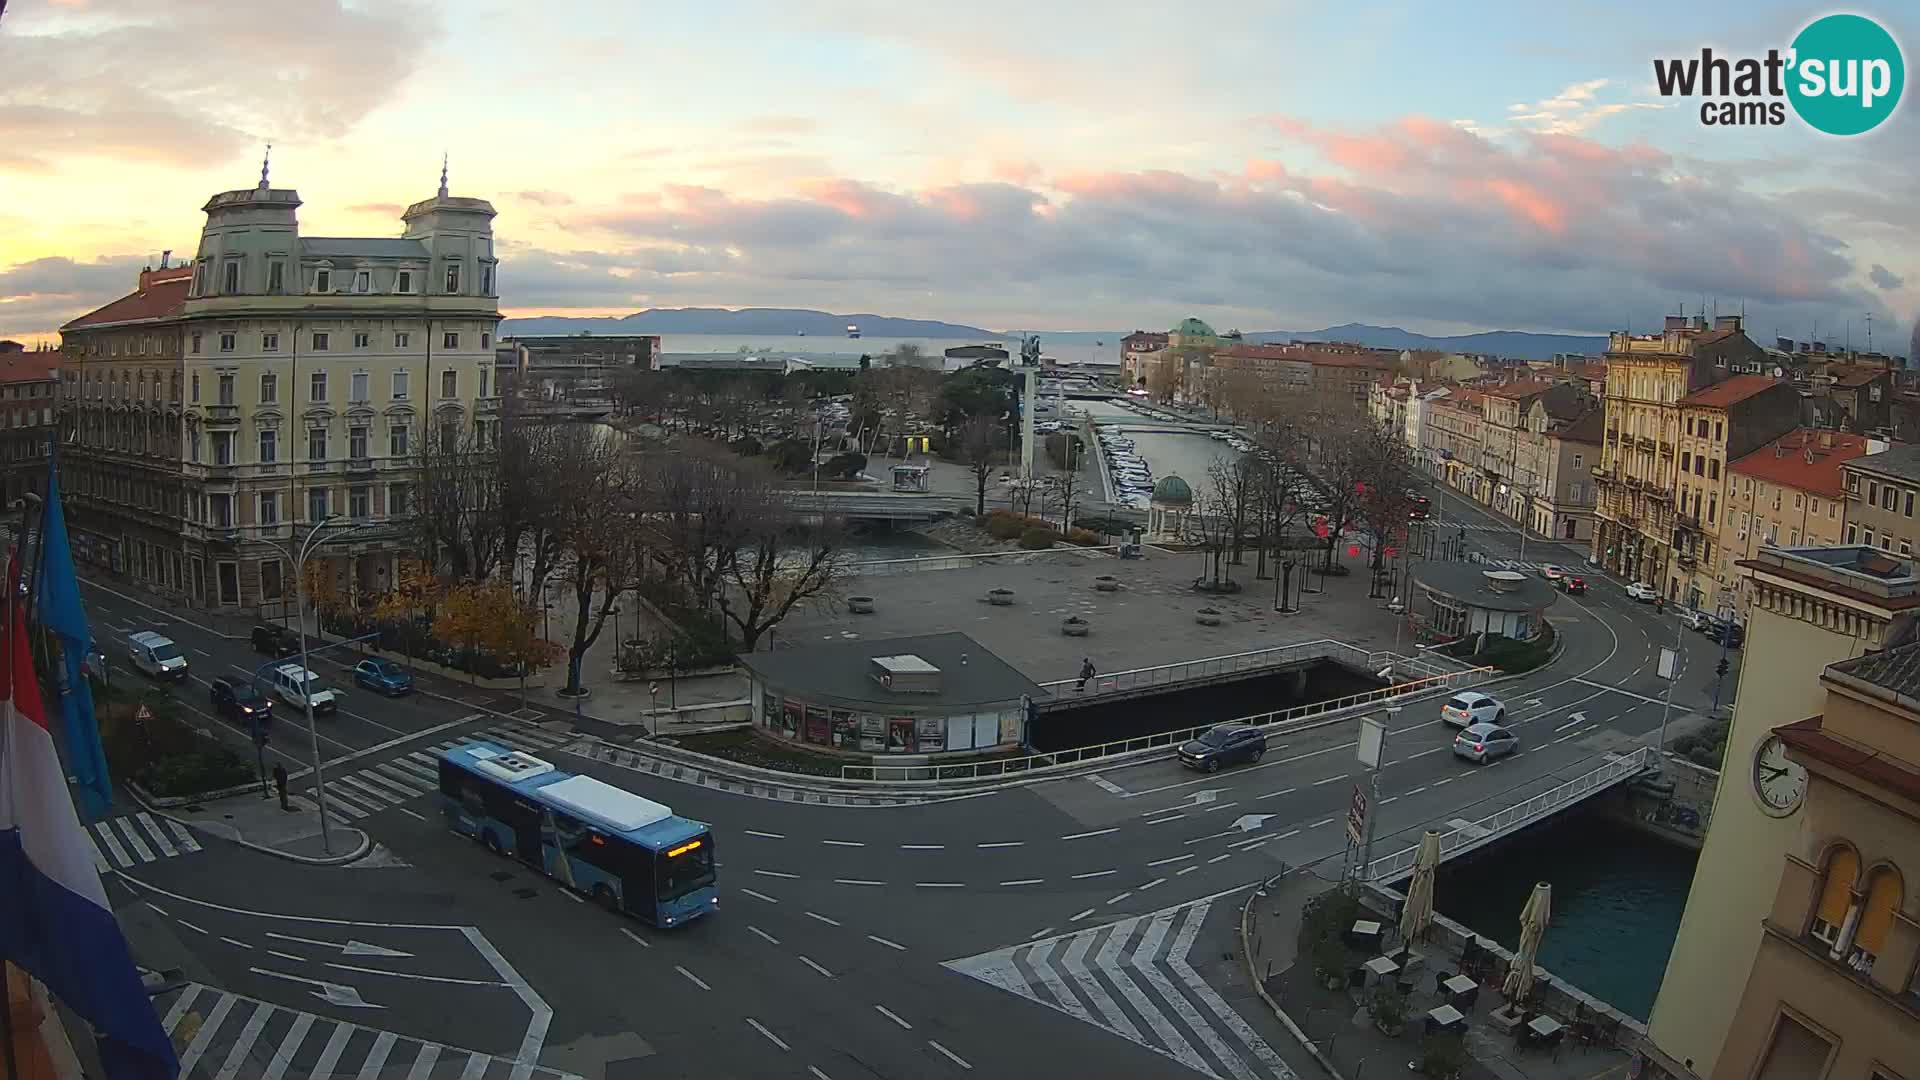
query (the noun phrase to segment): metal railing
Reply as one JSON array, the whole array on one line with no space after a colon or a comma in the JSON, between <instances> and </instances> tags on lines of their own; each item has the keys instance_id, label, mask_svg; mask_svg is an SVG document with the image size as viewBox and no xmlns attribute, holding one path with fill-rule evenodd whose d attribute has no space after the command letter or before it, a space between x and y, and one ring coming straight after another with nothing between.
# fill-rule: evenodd
<instances>
[{"instance_id":1,"label":"metal railing","mask_svg":"<svg viewBox=\"0 0 1920 1080\"><path fill-rule=\"evenodd\" d=\"M1356 667L1368 666L1372 654L1345 643L1328 638L1283 646L1101 674L1088 682L1084 690L1073 692L1073 700L1077 701L1117 692L1130 692L1149 687L1168 687L1194 680L1287 665L1309 659L1332 657ZM1040 683L1049 691L1077 685L1078 679L1070 678Z\"/></svg>"},{"instance_id":2,"label":"metal railing","mask_svg":"<svg viewBox=\"0 0 1920 1080\"><path fill-rule=\"evenodd\" d=\"M1441 860L1473 850L1632 777L1647 767L1652 759L1652 747L1641 747L1631 753L1618 757L1579 777L1460 828L1451 829L1441 833ZM1419 849L1416 844L1368 863L1366 880L1385 883L1410 873Z\"/></svg>"},{"instance_id":3,"label":"metal railing","mask_svg":"<svg viewBox=\"0 0 1920 1080\"><path fill-rule=\"evenodd\" d=\"M1347 696L1183 729L1048 753L967 763L906 765L843 765L842 779L922 784L1047 774L1091 761L1173 748L1223 723L1252 724L1274 734L1348 710L1479 684L1497 674L1494 668L1482 667L1414 680Z\"/></svg>"},{"instance_id":4,"label":"metal railing","mask_svg":"<svg viewBox=\"0 0 1920 1080\"><path fill-rule=\"evenodd\" d=\"M1062 556L1088 555L1095 557L1113 557L1120 545L1098 545L1089 547L1070 546L1034 551L1004 551L854 562L848 565L844 573L854 576L886 576L899 574L960 569L983 565L1016 564L1052 561Z\"/></svg>"}]
</instances>

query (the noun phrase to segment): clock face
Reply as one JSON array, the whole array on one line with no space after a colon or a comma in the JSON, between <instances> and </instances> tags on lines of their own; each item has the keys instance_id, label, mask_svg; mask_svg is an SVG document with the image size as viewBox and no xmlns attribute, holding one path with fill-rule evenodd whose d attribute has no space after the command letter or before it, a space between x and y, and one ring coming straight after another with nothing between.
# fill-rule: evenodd
<instances>
[{"instance_id":1,"label":"clock face","mask_svg":"<svg viewBox=\"0 0 1920 1080\"><path fill-rule=\"evenodd\" d=\"M1769 736L1760 746L1755 756L1753 768L1754 789L1764 809L1776 816L1785 816L1798 809L1806 793L1807 773L1803 766L1788 757L1785 745L1778 736Z\"/></svg>"}]
</instances>

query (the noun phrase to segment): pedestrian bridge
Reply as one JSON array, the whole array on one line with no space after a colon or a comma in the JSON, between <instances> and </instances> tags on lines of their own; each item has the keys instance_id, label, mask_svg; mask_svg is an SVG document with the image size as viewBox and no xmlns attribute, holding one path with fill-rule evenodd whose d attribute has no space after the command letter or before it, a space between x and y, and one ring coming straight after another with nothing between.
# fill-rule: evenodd
<instances>
[{"instance_id":1,"label":"pedestrian bridge","mask_svg":"<svg viewBox=\"0 0 1920 1080\"><path fill-rule=\"evenodd\" d=\"M1475 821L1457 819L1439 826L1442 861L1470 852L1540 822L1557 813L1626 782L1654 765L1654 748L1644 746L1625 754L1608 753L1600 766L1526 800ZM1387 886L1411 875L1418 850L1417 842L1391 854L1373 860L1365 867L1365 880Z\"/></svg>"},{"instance_id":2,"label":"pedestrian bridge","mask_svg":"<svg viewBox=\"0 0 1920 1080\"><path fill-rule=\"evenodd\" d=\"M950 495L861 491L817 491L793 490L785 493L789 505L803 513L817 513L862 520L881 520L893 522L926 522L953 515L965 506L971 506L971 500Z\"/></svg>"}]
</instances>

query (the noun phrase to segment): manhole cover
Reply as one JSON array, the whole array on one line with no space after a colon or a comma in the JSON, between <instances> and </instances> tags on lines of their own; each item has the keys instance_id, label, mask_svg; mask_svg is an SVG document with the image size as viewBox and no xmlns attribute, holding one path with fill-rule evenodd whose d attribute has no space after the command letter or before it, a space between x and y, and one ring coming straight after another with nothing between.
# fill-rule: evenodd
<instances>
[{"instance_id":1,"label":"manhole cover","mask_svg":"<svg viewBox=\"0 0 1920 1080\"><path fill-rule=\"evenodd\" d=\"M497 871L489 874L490 878L497 882L505 882L511 880L515 875L509 871Z\"/></svg>"},{"instance_id":2,"label":"manhole cover","mask_svg":"<svg viewBox=\"0 0 1920 1080\"><path fill-rule=\"evenodd\" d=\"M513 891L513 895L521 899L530 899L534 898L538 895L536 890L532 888L518 888Z\"/></svg>"}]
</instances>

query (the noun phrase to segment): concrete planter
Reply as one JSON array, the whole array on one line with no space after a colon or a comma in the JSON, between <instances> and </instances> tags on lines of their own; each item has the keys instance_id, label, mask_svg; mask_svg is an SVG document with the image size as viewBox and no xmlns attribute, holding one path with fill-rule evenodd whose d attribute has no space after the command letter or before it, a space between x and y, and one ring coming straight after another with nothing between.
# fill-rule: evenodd
<instances>
[{"instance_id":1,"label":"concrete planter","mask_svg":"<svg viewBox=\"0 0 1920 1080\"><path fill-rule=\"evenodd\" d=\"M1062 621L1061 632L1067 636L1084 637L1089 633L1090 625L1087 620L1076 616L1069 616Z\"/></svg>"},{"instance_id":2,"label":"concrete planter","mask_svg":"<svg viewBox=\"0 0 1920 1080\"><path fill-rule=\"evenodd\" d=\"M875 599L870 596L848 596L846 601L848 612L855 614L872 614L875 610Z\"/></svg>"},{"instance_id":3,"label":"concrete planter","mask_svg":"<svg viewBox=\"0 0 1920 1080\"><path fill-rule=\"evenodd\" d=\"M1198 610L1195 614L1195 621L1201 625L1210 626L1219 626L1223 620L1223 615L1219 610L1207 607Z\"/></svg>"},{"instance_id":4,"label":"concrete planter","mask_svg":"<svg viewBox=\"0 0 1920 1080\"><path fill-rule=\"evenodd\" d=\"M1094 588L1098 591L1115 592L1120 588L1120 581L1115 575L1099 575L1094 578Z\"/></svg>"},{"instance_id":5,"label":"concrete planter","mask_svg":"<svg viewBox=\"0 0 1920 1080\"><path fill-rule=\"evenodd\" d=\"M986 596L988 602L996 606L1011 606L1014 602L1015 594L1012 589L1002 587L989 590Z\"/></svg>"}]
</instances>

